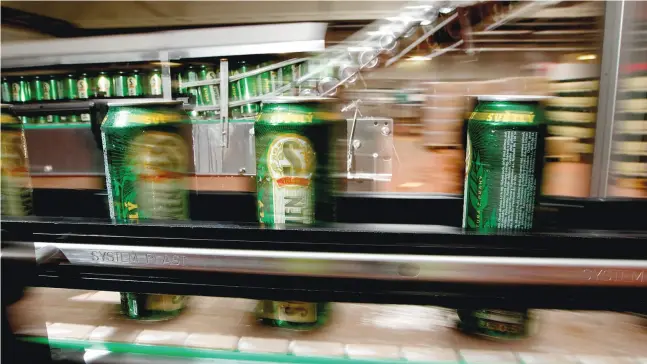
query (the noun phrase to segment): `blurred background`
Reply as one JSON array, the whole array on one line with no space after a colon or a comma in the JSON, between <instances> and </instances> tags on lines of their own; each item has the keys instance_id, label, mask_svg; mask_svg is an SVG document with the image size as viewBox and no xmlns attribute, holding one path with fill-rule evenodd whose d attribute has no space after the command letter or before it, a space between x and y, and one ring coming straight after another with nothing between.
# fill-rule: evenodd
<instances>
[{"instance_id":1,"label":"blurred background","mask_svg":"<svg viewBox=\"0 0 647 364\"><path fill-rule=\"evenodd\" d=\"M443 23L430 37L423 37L432 25L414 28L389 51L399 57L381 57L378 65L341 86L338 96L347 101L361 100L361 116L389 119L387 136L359 124L357 139L360 146L356 151L358 173L365 177L350 184L349 190L430 193L458 193L462 192L464 116L474 104L471 94L528 94L557 96L546 103L548 128L542 194L575 197L645 197L645 124L642 112L643 50L640 38L645 7L639 2L626 2L622 23L609 23L605 2L549 2L539 5L497 1L481 3L442 15L433 25ZM349 35L371 32L370 22L397 14L407 3L392 1L372 3L348 1L286 2L120 2L119 6L106 2L4 2L2 15L3 87L22 80L28 86L35 76L45 79L53 77L59 82L85 75L90 82L102 71L108 78L125 77L138 72L144 81L155 71L161 75L163 60L143 61L163 47L174 49L169 62L174 98L197 94L199 88L188 89L179 86L182 77L197 77L201 67L208 67L217 74L221 57L230 57L230 70L249 69L298 58L343 45L362 46ZM82 131L60 131L44 133L30 131L27 139L35 186L68 185L71 181L53 177L74 177L74 186L98 187L103 178L89 178L103 169L97 150L83 150ZM252 190L250 180L231 177L252 172L244 159L250 161L250 147L236 136L237 148L209 165L197 154L195 189ZM87 37L148 33L147 50L119 49L107 39ZM206 33L180 33L171 39L177 44L162 44L161 30L209 28L231 29L234 39L215 39ZM296 22L325 22L325 32L294 39L289 28L272 29L272 24L288 24ZM268 27L258 33L271 33L278 47L273 50L255 46L254 30L233 25L263 24ZM69 150L50 151L52 143L42 143L39 138L53 135L70 141ZM65 38L54 53L26 41ZM49 124L40 119L26 118L25 124ZM12 103L37 102L35 94ZM161 96L142 89L135 97ZM337 65L331 74L336 81L343 70ZM199 113L199 118L215 117L217 111ZM603 47L605 37L622 41ZM232 107L230 117L245 117ZM193 100L196 105L216 101ZM97 49L94 54L84 55L85 51ZM600 100L599 93L610 96Z\"/></svg>"},{"instance_id":2,"label":"blurred background","mask_svg":"<svg viewBox=\"0 0 647 364\"><path fill-rule=\"evenodd\" d=\"M385 218L426 215L404 223L449 225L458 230L465 172L465 124L480 95L551 96L543 101L547 126L541 187L542 201L555 202L545 217L561 229L612 229L602 223L615 216L627 230L644 230L641 210L632 212L626 205L589 205L596 202L640 203L647 194L647 2L633 1L184 1L2 1L1 39L2 104L10 103L23 128L36 216L107 218L106 169L99 128L110 102L178 101L191 117L191 164L188 178L193 220L256 222L256 159L253 127L263 99L276 95L335 96L347 122L348 139L337 145L348 158L340 169L347 196L405 198L399 210L367 204L343 214ZM8 310L13 331L54 348L52 356L87 363L121 362L123 353L155 354L165 363L211 356L238 362L378 363L419 362L475 364L647 363L647 334L644 317L612 305L645 298L606 292L598 296L560 291L565 280L576 289L592 282L644 289L647 271L627 268L556 272L556 290L515 291L514 297L560 297L542 308L591 308L613 310L600 312L541 310L522 324L542 323L526 340L487 340L456 332L457 310L425 305L395 305L383 296L362 297L363 290L428 298L437 293L399 286L389 279L344 288L353 303L335 303L332 323L308 333L258 326L256 291L226 291L232 298L211 297L217 289L192 298L189 306L174 320L143 323L125 318L119 308L121 283L129 264L94 271L95 253L130 254L128 244L138 245L151 236L129 238L136 230L105 238L120 226L83 230L77 242L70 231L79 225L64 225L37 237L70 243L64 267L87 264L75 271L41 274L51 287L34 288ZM627 249L556 250L562 239L545 249L491 250L486 255L545 254L554 258L626 258ZM383 249L417 249L428 244L454 249L453 242L463 236L453 230L437 244L435 226L422 226L427 240L379 245L359 245L359 253L383 253ZM137 273L131 281L171 290L182 288L181 294L202 294L190 281L200 274L201 266L164 279ZM359 264L356 274L418 275L405 265L390 265L389 260ZM280 274L289 276L285 286L306 285L297 274L318 269L300 261ZM101 237L116 245L94 251L77 249L75 243L92 244ZM257 250L279 238L261 231L250 244ZM288 264L254 257L245 269L266 263L274 268ZM439 264L428 269L451 276L453 267ZM507 284L523 274L507 266ZM481 285L492 267L473 273ZM477 290L464 294L451 293L447 296L482 297ZM114 285L94 287L114 273ZM253 287L274 285L261 275ZM230 196L243 196L246 205L239 207ZM570 202L574 208L560 215L556 211ZM528 300L514 307L528 314ZM217 194L223 205L208 205ZM211 239L208 231L193 240ZM424 197L439 205L424 205ZM130 357L128 362L152 362ZM628 258L642 262L640 253ZM233 273L225 278L240 282ZM319 362L309 356L326 356Z\"/></svg>"}]
</instances>

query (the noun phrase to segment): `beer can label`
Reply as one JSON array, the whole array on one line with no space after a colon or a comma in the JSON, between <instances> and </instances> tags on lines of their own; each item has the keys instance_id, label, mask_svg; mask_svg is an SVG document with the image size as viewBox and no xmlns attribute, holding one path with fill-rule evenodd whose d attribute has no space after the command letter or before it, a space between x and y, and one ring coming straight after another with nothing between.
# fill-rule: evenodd
<instances>
[{"instance_id":1,"label":"beer can label","mask_svg":"<svg viewBox=\"0 0 647 364\"><path fill-rule=\"evenodd\" d=\"M60 81L56 83L57 87L57 93L59 96L59 98L65 97L62 95L65 95L64 84L62 81Z\"/></svg>"},{"instance_id":2,"label":"beer can label","mask_svg":"<svg viewBox=\"0 0 647 364\"><path fill-rule=\"evenodd\" d=\"M276 224L289 223L310 224L314 222L314 191L312 181L316 166L316 158L311 142L306 137L296 134L286 134L277 136L268 148L268 165L270 174L272 178L272 204L273 222Z\"/></svg>"},{"instance_id":3,"label":"beer can label","mask_svg":"<svg viewBox=\"0 0 647 364\"><path fill-rule=\"evenodd\" d=\"M138 82L137 78L133 76L129 76L127 79L127 88L128 96L138 96Z\"/></svg>"},{"instance_id":4,"label":"beer can label","mask_svg":"<svg viewBox=\"0 0 647 364\"><path fill-rule=\"evenodd\" d=\"M77 86L79 98L83 99L87 99L88 97L88 85L87 80L83 79L79 79L77 82Z\"/></svg>"},{"instance_id":5,"label":"beer can label","mask_svg":"<svg viewBox=\"0 0 647 364\"><path fill-rule=\"evenodd\" d=\"M21 87L20 83L13 83L12 86L12 100L17 101L21 101Z\"/></svg>"},{"instance_id":6,"label":"beer can label","mask_svg":"<svg viewBox=\"0 0 647 364\"><path fill-rule=\"evenodd\" d=\"M90 114L86 113L82 114L80 116L82 122L90 122L91 120Z\"/></svg>"},{"instance_id":7,"label":"beer can label","mask_svg":"<svg viewBox=\"0 0 647 364\"><path fill-rule=\"evenodd\" d=\"M162 83L160 75L156 74L153 74L150 78L149 83L151 95L155 96L162 95Z\"/></svg>"},{"instance_id":8,"label":"beer can label","mask_svg":"<svg viewBox=\"0 0 647 364\"><path fill-rule=\"evenodd\" d=\"M47 115L46 117L46 121L49 123L53 122L53 115Z\"/></svg>"},{"instance_id":9,"label":"beer can label","mask_svg":"<svg viewBox=\"0 0 647 364\"><path fill-rule=\"evenodd\" d=\"M97 84L98 92L109 93L110 86L110 82L108 78L104 77L100 77L97 82Z\"/></svg>"},{"instance_id":10,"label":"beer can label","mask_svg":"<svg viewBox=\"0 0 647 364\"><path fill-rule=\"evenodd\" d=\"M50 84L48 83L43 83L43 99L46 100L52 100L51 89Z\"/></svg>"},{"instance_id":11,"label":"beer can label","mask_svg":"<svg viewBox=\"0 0 647 364\"><path fill-rule=\"evenodd\" d=\"M131 142L128 157L136 178L134 196L124 199L128 213L128 219L162 219L166 220L175 219L186 219L188 212L188 206L183 174L188 168L188 148L182 137L176 134L157 131L149 131L140 135Z\"/></svg>"}]
</instances>

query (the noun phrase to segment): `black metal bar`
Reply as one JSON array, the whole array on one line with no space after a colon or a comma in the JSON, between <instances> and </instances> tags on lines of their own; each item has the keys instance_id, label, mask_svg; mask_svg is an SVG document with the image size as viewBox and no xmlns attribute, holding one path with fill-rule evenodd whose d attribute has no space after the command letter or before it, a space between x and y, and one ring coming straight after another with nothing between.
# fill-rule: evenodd
<instances>
[{"instance_id":1,"label":"black metal bar","mask_svg":"<svg viewBox=\"0 0 647 364\"><path fill-rule=\"evenodd\" d=\"M336 198L336 221L351 223L407 224L461 226L462 206L462 195L409 194L393 193L343 193ZM601 230L646 230L642 212L647 210L647 200L611 199L584 199L544 197L540 200L537 227L544 230L590 229ZM34 211L36 216L102 218L109 218L106 190L34 189ZM193 221L211 221L256 222L256 201L255 194L251 192L212 192L190 191L190 216Z\"/></svg>"},{"instance_id":2,"label":"black metal bar","mask_svg":"<svg viewBox=\"0 0 647 364\"><path fill-rule=\"evenodd\" d=\"M583 309L638 311L644 309L644 302L637 298L644 294L644 289L611 287L577 287L502 285L447 284L423 282L382 281L363 279L344 279L312 278L293 276L265 276L238 274L207 274L203 272L175 272L146 270L144 274L133 269L108 269L96 268L89 274L86 268L67 266L41 273L34 285L49 287L117 291L129 291L155 293L284 300L404 304L436 305L448 307L489 307L501 309L527 307L540 308Z\"/></svg>"},{"instance_id":3,"label":"black metal bar","mask_svg":"<svg viewBox=\"0 0 647 364\"><path fill-rule=\"evenodd\" d=\"M299 226L264 227L254 223L213 223L143 222L135 224L115 224L101 220L73 219L50 219L34 218L21 220L7 218L2 223L3 239L15 241L138 246L226 249L271 250L391 254L533 257L628 259L647 259L647 232L587 231L540 231L524 233L503 233L492 235L466 232L459 228L442 226L375 224L347 224L333 223L309 227Z\"/></svg>"}]
</instances>

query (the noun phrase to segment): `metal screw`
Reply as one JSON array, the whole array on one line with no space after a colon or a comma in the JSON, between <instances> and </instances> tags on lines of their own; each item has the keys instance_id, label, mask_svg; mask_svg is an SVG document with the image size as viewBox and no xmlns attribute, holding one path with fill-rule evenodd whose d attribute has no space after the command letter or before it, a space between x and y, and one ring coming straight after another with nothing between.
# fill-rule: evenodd
<instances>
[{"instance_id":1,"label":"metal screw","mask_svg":"<svg viewBox=\"0 0 647 364\"><path fill-rule=\"evenodd\" d=\"M50 165L45 165L44 168L44 172L51 172L53 171L53 167Z\"/></svg>"},{"instance_id":2,"label":"metal screw","mask_svg":"<svg viewBox=\"0 0 647 364\"><path fill-rule=\"evenodd\" d=\"M383 136L387 136L390 135L391 130L390 129L388 126L385 126L381 128L381 133Z\"/></svg>"},{"instance_id":3,"label":"metal screw","mask_svg":"<svg viewBox=\"0 0 647 364\"><path fill-rule=\"evenodd\" d=\"M255 134L253 126L249 131L250 136L251 135L254 135Z\"/></svg>"},{"instance_id":4,"label":"metal screw","mask_svg":"<svg viewBox=\"0 0 647 364\"><path fill-rule=\"evenodd\" d=\"M373 153L372 156L373 158L377 159L379 156L379 154L377 153Z\"/></svg>"},{"instance_id":5,"label":"metal screw","mask_svg":"<svg viewBox=\"0 0 647 364\"><path fill-rule=\"evenodd\" d=\"M354 149L359 149L361 146L361 141L356 139L354 140L353 140L352 144Z\"/></svg>"},{"instance_id":6,"label":"metal screw","mask_svg":"<svg viewBox=\"0 0 647 364\"><path fill-rule=\"evenodd\" d=\"M240 168L239 170L239 174L244 174L246 173L246 169L244 168Z\"/></svg>"}]
</instances>

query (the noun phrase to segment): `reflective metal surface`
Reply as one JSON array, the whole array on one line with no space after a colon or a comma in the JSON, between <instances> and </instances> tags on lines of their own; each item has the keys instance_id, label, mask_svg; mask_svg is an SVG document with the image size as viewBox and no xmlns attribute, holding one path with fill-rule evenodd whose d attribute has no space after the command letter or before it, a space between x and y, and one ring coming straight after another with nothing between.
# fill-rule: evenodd
<instances>
[{"instance_id":1,"label":"reflective metal surface","mask_svg":"<svg viewBox=\"0 0 647 364\"><path fill-rule=\"evenodd\" d=\"M174 248L164 247L76 244L56 243L36 243L37 255L47 247L49 255L52 246L58 248L72 265L127 267L147 269L167 269L262 274L297 275L319 277L347 277L392 280L415 280L437 282L486 283L493 284L544 284L586 286L636 286L647 287L647 261L636 260L497 257L475 256L451 256L379 254L330 253L220 249Z\"/></svg>"}]
</instances>

